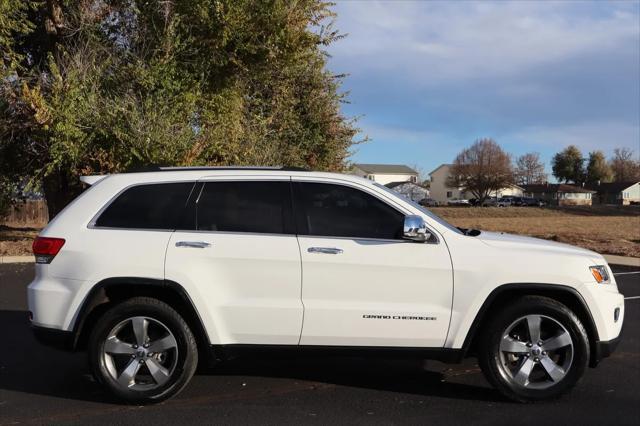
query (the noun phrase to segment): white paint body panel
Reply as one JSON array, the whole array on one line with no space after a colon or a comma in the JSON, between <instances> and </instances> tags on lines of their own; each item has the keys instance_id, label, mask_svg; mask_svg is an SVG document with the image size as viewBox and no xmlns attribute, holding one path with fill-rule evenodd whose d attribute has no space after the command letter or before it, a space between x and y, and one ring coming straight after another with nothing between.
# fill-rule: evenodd
<instances>
[{"instance_id":1,"label":"white paint body panel","mask_svg":"<svg viewBox=\"0 0 640 426\"><path fill-rule=\"evenodd\" d=\"M588 269L592 265L607 265L599 254L574 247L537 239L490 233L472 237L457 233L402 198L359 177L321 173L276 171L193 170L113 175L103 178L60 213L42 232L42 236L65 238L65 245L50 265L36 265L36 276L28 290L29 309L33 312L35 325L71 331L83 302L93 287L102 280L113 277L135 277L173 280L185 288L203 322L212 344L236 343L389 346L412 346L460 348L480 308L491 292L505 284L534 283L570 287L579 293L592 315L600 340L611 340L619 335L623 320L613 321L614 308L624 309L624 302L613 278L611 284L596 284ZM404 213L421 215L440 242L435 245L398 242L365 244L355 240L282 235L94 229L90 227L91 221L105 204L128 186L141 183L191 181L202 179L247 179L306 180L344 183L372 193ZM362 315L383 313L436 317L438 321L384 320L363 320ZM309 246L338 246L344 250L343 255L311 255L306 251ZM176 248L174 243L185 239L210 241L212 247L205 249Z\"/></svg>"},{"instance_id":2,"label":"white paint body panel","mask_svg":"<svg viewBox=\"0 0 640 426\"><path fill-rule=\"evenodd\" d=\"M453 289L451 265L447 248L442 244L427 244L397 241L391 241L312 237L299 237L303 268L303 297L305 313L301 344L306 345L385 346L429 347L443 347L449 324ZM310 247L329 247L344 250L339 254L308 253ZM406 316L426 319L400 319Z\"/></svg>"},{"instance_id":3,"label":"white paint body panel","mask_svg":"<svg viewBox=\"0 0 640 426\"><path fill-rule=\"evenodd\" d=\"M296 236L209 232L174 232L167 251L166 268L166 279L179 283L190 293L191 299L199 301L199 311L205 314L203 318L210 341L220 344L270 344L297 345L299 340L303 314L302 302L300 297L301 283L301 263ZM203 241L212 245L204 248L175 247L177 241Z\"/></svg>"}]
</instances>

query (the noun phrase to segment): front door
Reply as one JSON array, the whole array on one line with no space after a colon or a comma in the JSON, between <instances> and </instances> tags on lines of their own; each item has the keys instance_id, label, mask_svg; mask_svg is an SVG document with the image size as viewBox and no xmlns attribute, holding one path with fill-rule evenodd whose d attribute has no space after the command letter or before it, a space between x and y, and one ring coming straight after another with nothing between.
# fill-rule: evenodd
<instances>
[{"instance_id":1,"label":"front door","mask_svg":"<svg viewBox=\"0 0 640 426\"><path fill-rule=\"evenodd\" d=\"M401 239L405 214L364 188L358 188L341 183L294 181L294 202L302 261L302 298L305 309L301 345L440 347L444 345L450 320L453 286L452 267L447 247L441 239L426 243L413 242Z\"/></svg>"}]
</instances>

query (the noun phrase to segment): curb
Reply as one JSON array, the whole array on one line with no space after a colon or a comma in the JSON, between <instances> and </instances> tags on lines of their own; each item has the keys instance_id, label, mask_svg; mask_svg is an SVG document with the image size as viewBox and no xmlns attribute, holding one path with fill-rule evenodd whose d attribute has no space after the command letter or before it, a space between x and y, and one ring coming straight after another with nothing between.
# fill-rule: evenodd
<instances>
[{"instance_id":1,"label":"curb","mask_svg":"<svg viewBox=\"0 0 640 426\"><path fill-rule=\"evenodd\" d=\"M0 256L0 264L5 264L26 263L35 263L35 259L34 256L30 255L31 256Z\"/></svg>"},{"instance_id":2,"label":"curb","mask_svg":"<svg viewBox=\"0 0 640 426\"><path fill-rule=\"evenodd\" d=\"M627 257L612 255L603 255L609 264L627 266L640 267L640 258L631 257ZM35 260L34 256L0 256L0 264L30 263L35 263Z\"/></svg>"},{"instance_id":3,"label":"curb","mask_svg":"<svg viewBox=\"0 0 640 426\"><path fill-rule=\"evenodd\" d=\"M640 258L631 257L627 257L612 255L603 255L609 264L619 265L626 266L640 267Z\"/></svg>"}]
</instances>

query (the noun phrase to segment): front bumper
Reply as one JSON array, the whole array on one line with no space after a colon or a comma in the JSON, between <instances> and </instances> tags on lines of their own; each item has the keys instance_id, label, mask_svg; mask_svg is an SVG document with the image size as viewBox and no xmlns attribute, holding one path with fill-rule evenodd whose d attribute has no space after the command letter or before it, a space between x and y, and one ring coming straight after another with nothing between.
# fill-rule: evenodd
<instances>
[{"instance_id":1,"label":"front bumper","mask_svg":"<svg viewBox=\"0 0 640 426\"><path fill-rule=\"evenodd\" d=\"M616 349L620 342L622 335L622 330L618 336L618 337L608 341L600 341L596 342L596 346L593 355L593 357L590 361L590 367L596 367L601 360L610 356Z\"/></svg>"},{"instance_id":2,"label":"front bumper","mask_svg":"<svg viewBox=\"0 0 640 426\"><path fill-rule=\"evenodd\" d=\"M31 327L37 341L43 345L66 351L73 351L74 343L74 337L73 333L74 332L33 325Z\"/></svg>"}]
</instances>

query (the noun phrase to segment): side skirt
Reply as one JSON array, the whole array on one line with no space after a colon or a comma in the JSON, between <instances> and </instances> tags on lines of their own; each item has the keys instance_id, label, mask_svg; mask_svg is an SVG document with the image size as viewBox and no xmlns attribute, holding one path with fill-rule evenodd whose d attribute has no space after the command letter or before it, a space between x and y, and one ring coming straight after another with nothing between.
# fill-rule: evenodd
<instances>
[{"instance_id":1,"label":"side skirt","mask_svg":"<svg viewBox=\"0 0 640 426\"><path fill-rule=\"evenodd\" d=\"M431 359L451 364L460 363L464 357L463 349L407 347L370 347L350 346L276 345L230 344L228 345L214 345L210 347L216 359L223 361L238 358L281 358L314 357L343 357L347 356L356 357L389 358L420 359Z\"/></svg>"}]
</instances>

